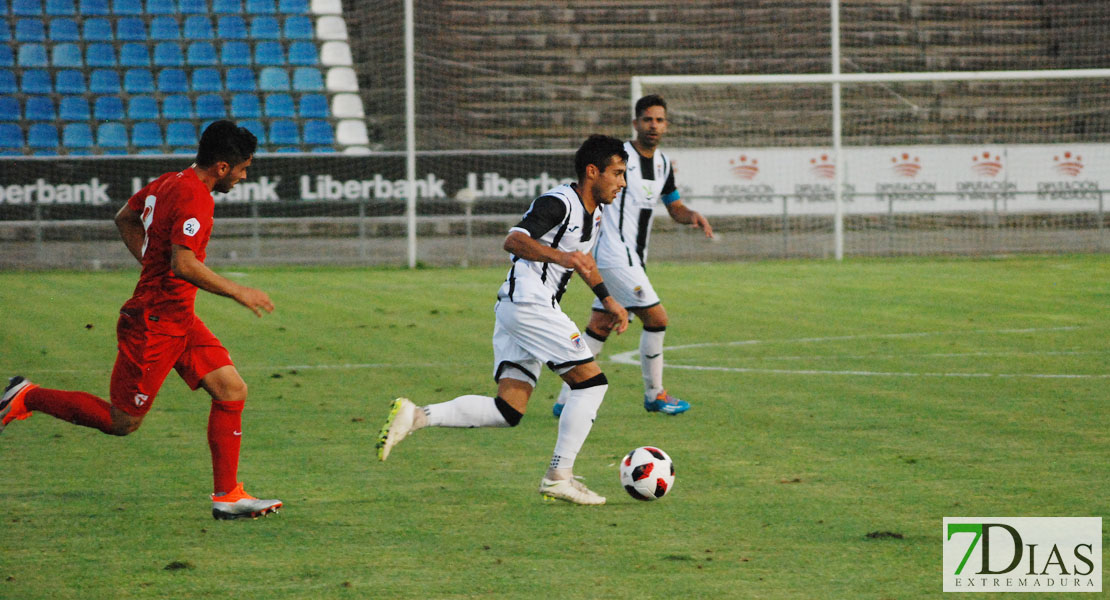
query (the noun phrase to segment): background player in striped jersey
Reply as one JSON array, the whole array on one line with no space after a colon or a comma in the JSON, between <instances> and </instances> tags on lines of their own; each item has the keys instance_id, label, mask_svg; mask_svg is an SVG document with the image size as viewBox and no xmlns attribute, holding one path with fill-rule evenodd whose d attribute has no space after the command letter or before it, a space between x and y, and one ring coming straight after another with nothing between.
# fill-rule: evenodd
<instances>
[{"instance_id":1,"label":"background player in striped jersey","mask_svg":"<svg viewBox=\"0 0 1110 600\"><path fill-rule=\"evenodd\" d=\"M394 446L412 432L427 426L448 427L505 427L519 424L544 364L562 377L569 389L550 466L541 481L539 492L545 496L580 504L604 504L605 498L590 490L572 476L575 459L589 433L608 386L606 378L579 334L578 328L561 309L558 302L575 272L591 287L605 311L601 321L605 331L623 332L627 326L627 312L608 292L590 251L596 242L603 211L599 205L610 204L624 186L627 154L619 139L594 134L576 152L575 165L578 183L557 186L535 199L519 224L513 227L504 242L504 249L511 254L512 266L498 293L493 338L494 378L498 385L496 397L465 395L446 402L419 407L404 398L395 399L377 445L380 460L386 460Z\"/></svg>"},{"instance_id":2,"label":"background player in striped jersey","mask_svg":"<svg viewBox=\"0 0 1110 600\"><path fill-rule=\"evenodd\" d=\"M110 404L90 393L42 388L19 376L12 377L0 400L0 430L14 420L22 420L37 412L122 437L138 429L171 369L175 369L191 389L203 388L212 398L207 436L212 458L214 487L212 516L221 519L257 517L280 509L281 501L256 499L245 492L237 477L242 430L241 417L248 389L222 344L193 312L197 288L233 299L260 316L275 307L265 292L229 281L203 264L213 224L214 204L211 191L227 192L245 178L258 142L253 134L227 120L211 123L202 134L195 163L186 170L164 174L140 190L118 211L115 221L126 246L141 264L141 273L132 297L122 306L117 326L118 352L110 383Z\"/></svg>"},{"instance_id":3,"label":"background player in striped jersey","mask_svg":"<svg viewBox=\"0 0 1110 600\"><path fill-rule=\"evenodd\" d=\"M663 385L663 344L668 316L645 271L649 239L656 203L661 200L673 220L702 229L707 238L713 238L712 227L701 214L686 207L681 200L675 184L672 162L658 148L668 125L665 100L657 95L649 95L637 100L633 125L637 138L624 144L629 157L626 187L604 214L600 236L594 252L597 265L617 302L639 317L643 325L640 343L641 366L644 384L644 406L647 411L675 415L691 408L688 403L669 394ZM601 303L595 301L586 331L586 344L595 356L599 355L610 332L608 326L612 320ZM570 388L565 384L552 411L557 417L562 414Z\"/></svg>"}]
</instances>

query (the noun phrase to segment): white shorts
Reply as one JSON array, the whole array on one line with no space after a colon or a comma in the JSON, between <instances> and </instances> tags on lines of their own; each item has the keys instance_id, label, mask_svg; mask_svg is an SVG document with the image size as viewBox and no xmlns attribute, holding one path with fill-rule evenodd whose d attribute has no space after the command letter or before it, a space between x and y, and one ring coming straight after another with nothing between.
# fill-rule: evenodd
<instances>
[{"instance_id":1,"label":"white shorts","mask_svg":"<svg viewBox=\"0 0 1110 600\"><path fill-rule=\"evenodd\" d=\"M600 273L611 296L627 310L649 308L661 302L649 280L644 269L639 266L626 267L598 268ZM597 311L605 310L600 300L594 298L593 309Z\"/></svg>"},{"instance_id":2,"label":"white shorts","mask_svg":"<svg viewBox=\"0 0 1110 600\"><path fill-rule=\"evenodd\" d=\"M578 365L592 362L594 358L582 337L576 324L559 309L544 304L517 304L503 299L495 305L495 323L492 341L494 353L494 381L507 377L524 381L536 386L543 364L557 373L562 374Z\"/></svg>"}]
</instances>

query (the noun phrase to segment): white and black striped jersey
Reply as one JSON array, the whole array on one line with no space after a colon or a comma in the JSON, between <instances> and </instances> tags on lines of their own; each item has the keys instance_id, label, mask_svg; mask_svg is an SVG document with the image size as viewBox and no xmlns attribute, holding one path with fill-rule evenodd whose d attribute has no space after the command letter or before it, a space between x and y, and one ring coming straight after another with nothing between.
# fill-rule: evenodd
<instances>
[{"instance_id":1,"label":"white and black striped jersey","mask_svg":"<svg viewBox=\"0 0 1110 600\"><path fill-rule=\"evenodd\" d=\"M522 220L509 231L523 231L540 243L565 252L579 251L588 254L596 242L603 211L599 205L593 213L587 213L579 196L576 184L563 184L548 191L534 200ZM515 256L511 259L513 264L498 294L498 298L516 303L542 303L556 306L575 271L555 263L535 262Z\"/></svg>"},{"instance_id":2,"label":"white and black striped jersey","mask_svg":"<svg viewBox=\"0 0 1110 600\"><path fill-rule=\"evenodd\" d=\"M669 158L657 149L651 158L643 157L630 142L625 142L625 149L630 158L627 165L626 186L610 206L606 207L603 218L604 225L595 250L595 259L599 268L611 268L625 266L644 266L646 262L648 241L654 217L654 208L658 201L669 204L679 199L672 166Z\"/></svg>"}]
</instances>

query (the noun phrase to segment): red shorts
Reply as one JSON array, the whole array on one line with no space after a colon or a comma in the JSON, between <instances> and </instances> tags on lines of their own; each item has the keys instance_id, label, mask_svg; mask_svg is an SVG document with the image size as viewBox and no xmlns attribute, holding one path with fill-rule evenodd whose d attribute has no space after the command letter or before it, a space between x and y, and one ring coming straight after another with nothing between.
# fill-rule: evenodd
<instances>
[{"instance_id":1,"label":"red shorts","mask_svg":"<svg viewBox=\"0 0 1110 600\"><path fill-rule=\"evenodd\" d=\"M118 352L111 379L110 392L112 406L132 416L141 417L149 411L159 390L171 368L176 370L191 390L197 389L204 376L219 368L233 364L227 351L200 319L196 319L184 337L149 332L142 317L121 313L117 326Z\"/></svg>"}]
</instances>

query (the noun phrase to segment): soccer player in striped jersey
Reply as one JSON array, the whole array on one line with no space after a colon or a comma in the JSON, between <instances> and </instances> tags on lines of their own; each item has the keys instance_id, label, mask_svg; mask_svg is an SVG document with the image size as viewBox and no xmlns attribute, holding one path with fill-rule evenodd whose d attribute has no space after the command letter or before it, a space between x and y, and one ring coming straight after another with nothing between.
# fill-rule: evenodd
<instances>
[{"instance_id":1,"label":"soccer player in striped jersey","mask_svg":"<svg viewBox=\"0 0 1110 600\"><path fill-rule=\"evenodd\" d=\"M544 365L560 375L569 389L550 466L541 480L539 492L545 497L586 505L603 505L606 499L585 486L573 476L574 462L589 433L609 384L572 320L561 309L558 302L575 272L591 287L604 309L604 330L620 333L627 327L627 312L609 293L590 253L596 241L602 221L602 205L609 205L624 186L627 154L620 140L595 134L583 143L574 157L578 183L557 186L535 199L521 221L511 229L502 247L511 254L512 266L498 293L493 336L495 396L463 395L446 402L421 407L402 397L394 401L377 443L379 460L386 460L394 446L412 432L425 427L510 427L519 424Z\"/></svg>"},{"instance_id":2,"label":"soccer player in striped jersey","mask_svg":"<svg viewBox=\"0 0 1110 600\"><path fill-rule=\"evenodd\" d=\"M688 411L690 404L671 395L663 386L663 342L669 318L645 271L649 239L656 203L661 201L673 220L702 230L707 238L713 238L712 227L702 215L684 205L675 184L672 162L658 148L668 125L665 100L657 95L649 95L637 100L633 122L636 138L624 144L630 158L627 169L627 186L603 215L603 225L594 253L597 265L617 302L641 319L643 326L640 342L641 367L644 384L644 407L647 411L673 415ZM612 320L601 303L594 302L586 333L586 344L595 356L599 355L609 334L608 325ZM562 414L569 389L565 384L553 408L553 414L558 417Z\"/></svg>"}]
</instances>

